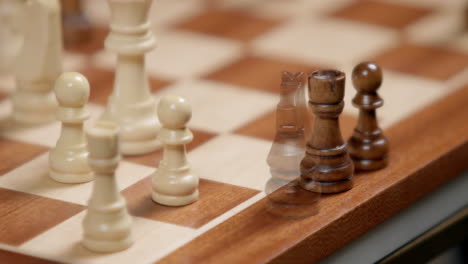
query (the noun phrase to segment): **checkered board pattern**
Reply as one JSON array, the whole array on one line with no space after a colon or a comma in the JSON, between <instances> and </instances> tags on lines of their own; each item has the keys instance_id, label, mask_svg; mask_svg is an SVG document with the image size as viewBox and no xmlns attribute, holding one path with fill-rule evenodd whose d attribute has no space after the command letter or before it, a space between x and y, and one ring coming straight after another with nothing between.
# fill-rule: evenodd
<instances>
[{"instance_id":1,"label":"checkered board pattern","mask_svg":"<svg viewBox=\"0 0 468 264\"><path fill-rule=\"evenodd\" d=\"M357 63L366 60L374 60L384 69L384 82L380 91L386 103L377 115L383 128L394 125L412 113L450 94L467 82L468 56L468 35L464 33L463 1L375 0L354 1L350 0L319 1L298 0L156 0L152 7L151 18L159 46L146 57L152 92L157 99L168 93L185 96L193 106L193 117L189 125L196 137L188 147L188 155L194 171L201 177L199 202L184 207L171 208L154 204L150 198L150 174L154 172L162 156L161 151L142 156L124 158L117 172L118 182L134 220L135 244L129 249L115 254L95 254L80 246L81 224L93 183L71 185L58 183L48 178L48 152L58 138L60 127L59 122L35 127L19 127L7 123L12 106L8 97L15 85L9 78L2 78L0 97L0 116L3 120L0 143L0 262L43 263L67 262L78 263L153 263L264 197L264 186L270 175L265 161L275 132L274 123L281 70L310 72L322 68L337 68L347 74L346 106L340 120L344 138L348 138L355 124L357 111L351 105L350 101L355 92L349 80L352 67ZM64 70L82 72L91 82L90 108L93 117L88 123L93 123L103 111L108 96L112 89L116 55L103 50L103 41L108 31L109 11L105 1L88 0L85 6L86 13L93 26L92 38L89 42L65 51Z\"/></svg>"}]
</instances>

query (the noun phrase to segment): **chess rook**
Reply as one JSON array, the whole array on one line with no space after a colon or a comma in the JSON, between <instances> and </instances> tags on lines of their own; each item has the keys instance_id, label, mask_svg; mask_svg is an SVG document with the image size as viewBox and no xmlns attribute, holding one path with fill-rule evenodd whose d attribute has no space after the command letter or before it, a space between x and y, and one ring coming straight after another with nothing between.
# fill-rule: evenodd
<instances>
[{"instance_id":1,"label":"chess rook","mask_svg":"<svg viewBox=\"0 0 468 264\"><path fill-rule=\"evenodd\" d=\"M87 162L88 153L83 128L83 122L91 116L85 105L88 100L90 91L88 80L83 75L73 72L63 73L57 80L55 87L55 94L59 104L56 115L58 120L62 121L62 126L60 136L55 147L49 152L49 174L51 178L59 182L66 183L77 183L88 182L94 178Z\"/></svg>"},{"instance_id":2,"label":"chess rook","mask_svg":"<svg viewBox=\"0 0 468 264\"><path fill-rule=\"evenodd\" d=\"M306 148L306 154L301 163L301 186L306 189L311 191L325 193L332 193L344 191L353 187L353 164L349 156L347 149L347 144L343 141L339 125L338 118L342 111L344 106L343 100L344 96L345 76L343 72L332 70L324 70L322 71L316 71L309 75L308 82L310 108L315 117L312 132L312 136L308 142Z\"/></svg>"},{"instance_id":3,"label":"chess rook","mask_svg":"<svg viewBox=\"0 0 468 264\"><path fill-rule=\"evenodd\" d=\"M111 31L105 41L106 49L117 53L117 61L113 91L102 119L114 121L121 127L121 150L124 155L135 155L149 153L160 147L157 137L159 129L159 123L156 116L156 103L150 92L148 79L145 69L145 53L153 49L157 43L151 30L148 15L152 0L127 1L108 0L111 10L112 21L110 26Z\"/></svg>"},{"instance_id":4,"label":"chess rook","mask_svg":"<svg viewBox=\"0 0 468 264\"><path fill-rule=\"evenodd\" d=\"M158 106L158 116L160 121L163 126L159 134L159 138L164 147L164 152L163 157L158 168L152 177L152 199L156 202L164 205L173 206L181 206L197 201L199 193L198 190L199 177L193 174L186 156L186 144L190 143L193 138L193 133L185 126L192 116L191 107L184 98L177 96L167 96L162 98Z\"/></svg>"},{"instance_id":5,"label":"chess rook","mask_svg":"<svg viewBox=\"0 0 468 264\"><path fill-rule=\"evenodd\" d=\"M89 164L95 175L95 179L92 192L91 197L88 203L88 209L85 217L83 221L83 245L90 250L98 252L113 252L123 250L129 247L133 244L133 240L131 228L132 224L132 219L127 210L125 198L120 194L116 180L115 173L120 160L118 136L119 136L119 129L114 123L104 122L98 122L92 127L88 129L86 134L87 138L89 151Z\"/></svg>"},{"instance_id":6,"label":"chess rook","mask_svg":"<svg viewBox=\"0 0 468 264\"><path fill-rule=\"evenodd\" d=\"M357 125L352 136L348 142L350 155L354 162L354 165L357 170L374 170L384 168L388 162L388 142L378 125L376 114L376 109L383 105L383 99L376 93L382 82L382 72L377 64L369 62L364 62L359 64L354 68L352 76L353 83L357 93L353 100L353 105L359 109L359 117Z\"/></svg>"},{"instance_id":7,"label":"chess rook","mask_svg":"<svg viewBox=\"0 0 468 264\"><path fill-rule=\"evenodd\" d=\"M280 88L280 100L277 105L276 114L276 134L271 148L267 158L267 162L270 168L271 176L266 185L266 194L270 193L282 186L292 181L300 176L299 166L305 151L304 125L305 121L297 102L298 94L304 94L301 92L302 86L303 72L299 72L294 74L289 72L282 72L282 80Z\"/></svg>"},{"instance_id":8,"label":"chess rook","mask_svg":"<svg viewBox=\"0 0 468 264\"><path fill-rule=\"evenodd\" d=\"M58 77L62 70L62 39L60 15L60 6L58 0L34 0L32 1L25 1L21 14L21 24L23 36L23 45L15 64L15 73L17 81L17 88L12 96L13 110L12 118L20 123L32 124L49 122L55 119L55 110L57 105L53 91L54 80Z\"/></svg>"}]
</instances>

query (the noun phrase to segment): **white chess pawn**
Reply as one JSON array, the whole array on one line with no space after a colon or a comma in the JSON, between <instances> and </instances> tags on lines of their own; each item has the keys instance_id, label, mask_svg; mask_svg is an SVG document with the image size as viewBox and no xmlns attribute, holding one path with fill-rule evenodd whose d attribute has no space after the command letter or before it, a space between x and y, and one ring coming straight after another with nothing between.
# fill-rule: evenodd
<instances>
[{"instance_id":1,"label":"white chess pawn","mask_svg":"<svg viewBox=\"0 0 468 264\"><path fill-rule=\"evenodd\" d=\"M49 122L55 120L55 113L57 105L53 91L54 83L55 79L59 76L62 71L62 40L61 25L60 4L58 0L34 0L32 1L23 1L23 6L20 19L23 36L23 44L18 56L15 60L15 73L17 81L17 86L15 91L12 95L13 110L12 116L15 121L25 124L33 124Z\"/></svg>"},{"instance_id":2,"label":"white chess pawn","mask_svg":"<svg viewBox=\"0 0 468 264\"><path fill-rule=\"evenodd\" d=\"M164 149L164 155L159 167L152 176L152 199L156 202L164 205L173 206L181 206L195 202L198 198L198 186L199 180L198 176L193 175L186 156L186 145L192 141L193 135L186 125L192 116L191 107L184 98L177 96L167 96L162 98L158 106L158 117L163 127L160 131L158 139L162 142Z\"/></svg>"},{"instance_id":3,"label":"white chess pawn","mask_svg":"<svg viewBox=\"0 0 468 264\"><path fill-rule=\"evenodd\" d=\"M92 127L86 130L89 152L89 164L95 175L95 179L92 194L88 204L88 208L87 213L83 221L83 245L90 250L98 252L113 252L123 250L129 247L133 244L133 238L131 233L132 219L127 210L125 200L119 191L115 176L115 172L118 166L120 160L119 147L119 129L116 124L108 122L98 122Z\"/></svg>"},{"instance_id":4,"label":"white chess pawn","mask_svg":"<svg viewBox=\"0 0 468 264\"><path fill-rule=\"evenodd\" d=\"M90 114L85 106L88 100L90 91L89 84L86 78L81 74L74 72L68 72L62 74L57 80L55 86L55 94L59 104L56 116L62 123L61 133L56 145L49 153L49 174L51 178L59 182L66 183L81 183L90 181L94 178L87 161L88 153L83 128L84 121L89 118Z\"/></svg>"}]
</instances>

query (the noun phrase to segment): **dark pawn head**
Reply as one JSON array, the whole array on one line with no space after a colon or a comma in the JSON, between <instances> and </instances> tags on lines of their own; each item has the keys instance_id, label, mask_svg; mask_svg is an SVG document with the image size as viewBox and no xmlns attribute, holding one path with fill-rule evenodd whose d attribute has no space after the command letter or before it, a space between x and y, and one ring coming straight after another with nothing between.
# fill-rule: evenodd
<instances>
[{"instance_id":1,"label":"dark pawn head","mask_svg":"<svg viewBox=\"0 0 468 264\"><path fill-rule=\"evenodd\" d=\"M354 67L352 75L353 84L355 88L358 92L365 92L363 93L375 92L380 86L382 82L382 72L379 66L372 62L362 62Z\"/></svg>"}]
</instances>

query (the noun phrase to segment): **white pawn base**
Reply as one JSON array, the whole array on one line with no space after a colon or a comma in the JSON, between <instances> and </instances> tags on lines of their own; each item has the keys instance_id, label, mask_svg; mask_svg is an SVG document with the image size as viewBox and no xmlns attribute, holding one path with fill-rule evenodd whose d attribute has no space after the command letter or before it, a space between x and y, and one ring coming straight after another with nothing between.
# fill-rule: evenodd
<instances>
[{"instance_id":1,"label":"white pawn base","mask_svg":"<svg viewBox=\"0 0 468 264\"><path fill-rule=\"evenodd\" d=\"M65 173L56 171L50 168L49 172L49 176L54 180L61 183L83 183L91 181L94 179L94 174L91 172L79 174L75 173Z\"/></svg>"},{"instance_id":2,"label":"white pawn base","mask_svg":"<svg viewBox=\"0 0 468 264\"><path fill-rule=\"evenodd\" d=\"M157 203L164 205L171 206L181 206L190 204L198 200L199 194L198 188L196 191L195 191L191 194L184 196L176 196L163 194L156 192L153 189L152 196L152 200Z\"/></svg>"},{"instance_id":3,"label":"white pawn base","mask_svg":"<svg viewBox=\"0 0 468 264\"><path fill-rule=\"evenodd\" d=\"M128 236L124 238L119 240L111 240L113 241L107 240L106 241L100 240L95 240L87 238L84 238L82 241L83 246L89 250L96 252L103 253L108 253L120 251L124 250L128 248L132 245L134 241L131 236Z\"/></svg>"}]
</instances>

